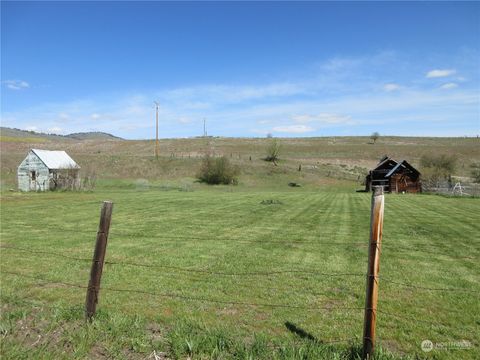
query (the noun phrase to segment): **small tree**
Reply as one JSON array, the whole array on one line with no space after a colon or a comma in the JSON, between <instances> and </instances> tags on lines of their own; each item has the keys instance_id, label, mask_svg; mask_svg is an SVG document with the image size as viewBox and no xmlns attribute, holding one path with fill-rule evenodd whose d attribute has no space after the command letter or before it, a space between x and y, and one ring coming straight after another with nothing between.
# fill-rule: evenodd
<instances>
[{"instance_id":1,"label":"small tree","mask_svg":"<svg viewBox=\"0 0 480 360\"><path fill-rule=\"evenodd\" d=\"M231 164L228 158L225 156L219 158L215 158L207 154L202 161L201 167L196 177L202 182L213 185L218 184L223 184L227 185L232 184L237 184L238 180L239 168Z\"/></svg>"},{"instance_id":2,"label":"small tree","mask_svg":"<svg viewBox=\"0 0 480 360\"><path fill-rule=\"evenodd\" d=\"M280 143L274 138L268 146L267 149L267 155L264 159L265 161L272 162L277 166L276 162L279 158L279 155L281 147Z\"/></svg>"},{"instance_id":3,"label":"small tree","mask_svg":"<svg viewBox=\"0 0 480 360\"><path fill-rule=\"evenodd\" d=\"M373 132L370 137L372 139L373 143L374 144L375 144L377 140L378 140L380 136L379 132Z\"/></svg>"}]
</instances>

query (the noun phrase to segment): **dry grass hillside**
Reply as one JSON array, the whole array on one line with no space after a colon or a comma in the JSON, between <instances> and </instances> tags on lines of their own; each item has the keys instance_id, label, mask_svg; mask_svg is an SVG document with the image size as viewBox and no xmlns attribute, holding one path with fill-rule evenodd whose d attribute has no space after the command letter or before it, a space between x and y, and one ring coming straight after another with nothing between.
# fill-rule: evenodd
<instances>
[{"instance_id":1,"label":"dry grass hillside","mask_svg":"<svg viewBox=\"0 0 480 360\"><path fill-rule=\"evenodd\" d=\"M341 180L360 183L368 169L372 168L384 154L399 160L406 159L415 166L419 166L421 156L427 154L453 154L458 158L455 176L469 176L471 163L480 162L480 138L430 138L408 137L381 137L375 145L366 137L279 138L281 144L280 161L277 167L261 159L266 156L266 150L272 139L262 138L225 138L219 137L160 140L160 157L158 161L154 158L154 140L129 140L97 139L79 140L58 137L26 136L4 136L3 132L0 144L1 152L1 174L2 188L16 188L16 169L30 148L36 148L54 150L66 150L80 165L84 173L95 171L99 180L131 180L146 179L150 181L192 181L199 167L202 156L207 152L226 156L241 168L240 184L250 186L271 186L291 181L311 185L330 184Z\"/></svg>"}]
</instances>

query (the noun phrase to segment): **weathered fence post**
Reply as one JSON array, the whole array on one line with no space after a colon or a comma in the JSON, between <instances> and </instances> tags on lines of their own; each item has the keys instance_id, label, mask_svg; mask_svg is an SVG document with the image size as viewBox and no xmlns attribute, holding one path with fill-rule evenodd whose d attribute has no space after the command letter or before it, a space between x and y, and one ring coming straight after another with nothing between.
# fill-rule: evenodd
<instances>
[{"instance_id":1,"label":"weathered fence post","mask_svg":"<svg viewBox=\"0 0 480 360\"><path fill-rule=\"evenodd\" d=\"M370 359L373 355L375 343L375 336L377 309L378 291L378 278L382 235L383 229L384 203L384 195L382 186L375 186L372 196L371 209L371 216L370 233L368 261L365 308L363 344L363 359Z\"/></svg>"},{"instance_id":2,"label":"weathered fence post","mask_svg":"<svg viewBox=\"0 0 480 360\"><path fill-rule=\"evenodd\" d=\"M98 302L98 297L100 286L100 282L103 268L110 225L113 207L113 203L109 201L104 201L102 206L99 226L92 263L89 282L86 295L85 314L87 320L91 320L96 311L96 306Z\"/></svg>"}]
</instances>

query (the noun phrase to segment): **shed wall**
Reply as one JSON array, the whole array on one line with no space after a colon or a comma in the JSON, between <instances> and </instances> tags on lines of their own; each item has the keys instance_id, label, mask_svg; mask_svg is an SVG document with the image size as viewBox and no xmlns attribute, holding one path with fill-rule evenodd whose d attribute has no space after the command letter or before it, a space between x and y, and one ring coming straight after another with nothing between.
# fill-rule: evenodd
<instances>
[{"instance_id":1,"label":"shed wall","mask_svg":"<svg viewBox=\"0 0 480 360\"><path fill-rule=\"evenodd\" d=\"M30 151L27 156L18 167L17 175L18 179L18 186L19 190L24 191L44 191L49 189L50 175L50 171L40 159L31 151ZM32 172L36 172L34 177Z\"/></svg>"}]
</instances>

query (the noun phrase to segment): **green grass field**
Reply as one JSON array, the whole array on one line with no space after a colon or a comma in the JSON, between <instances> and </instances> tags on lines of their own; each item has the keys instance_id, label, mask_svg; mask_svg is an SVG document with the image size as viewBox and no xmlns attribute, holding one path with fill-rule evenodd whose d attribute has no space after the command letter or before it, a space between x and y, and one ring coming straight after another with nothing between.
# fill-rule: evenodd
<instances>
[{"instance_id":1,"label":"green grass field","mask_svg":"<svg viewBox=\"0 0 480 360\"><path fill-rule=\"evenodd\" d=\"M60 192L37 194L3 193L1 197L1 242L2 358L148 358L155 350L162 358L223 359L355 359L361 346L369 229L370 194L355 193L352 185L292 188L209 187L196 184L178 187L171 185L136 186L125 183L122 188L120 183L103 183L95 192L75 193ZM429 195L386 195L385 217L380 274L379 310L377 326L380 359L411 357L434 359L476 359L480 357L479 341L480 311L479 225L480 200L470 198L451 198ZM105 264L97 317L91 325L83 322L83 305L102 200L113 200L114 211ZM426 354L419 347L426 338L435 343L471 342L469 349L436 349Z\"/></svg>"}]
</instances>

